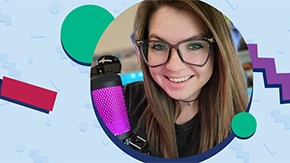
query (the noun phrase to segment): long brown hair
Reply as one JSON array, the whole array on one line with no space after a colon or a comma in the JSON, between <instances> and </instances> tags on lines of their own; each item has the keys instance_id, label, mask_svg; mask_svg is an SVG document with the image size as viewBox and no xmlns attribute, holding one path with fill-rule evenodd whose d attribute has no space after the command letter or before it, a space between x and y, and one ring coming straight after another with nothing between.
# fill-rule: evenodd
<instances>
[{"instance_id":1,"label":"long brown hair","mask_svg":"<svg viewBox=\"0 0 290 163\"><path fill-rule=\"evenodd\" d=\"M200 140L199 153L206 151L219 143L229 135L231 131L231 121L235 114L246 110L247 106L246 82L243 71L236 53L226 20L223 14L214 8L202 2L194 0L145 0L139 5L136 16L136 23L134 28L136 40L148 39L148 27L151 16L161 7L166 6L176 9L189 11L200 17L200 18L208 29L210 35L214 37L216 41L214 48L214 68L213 73L209 81L204 85L200 94L199 103L200 127ZM155 151L161 151L164 158L178 158L175 129L175 122L180 112L180 107L178 102L167 95L165 91L154 81L149 72L149 68L141 57L141 65L144 76L144 81L145 93L148 104L139 122L139 126L143 122L146 127L147 138L151 144L157 145Z\"/></svg>"}]
</instances>

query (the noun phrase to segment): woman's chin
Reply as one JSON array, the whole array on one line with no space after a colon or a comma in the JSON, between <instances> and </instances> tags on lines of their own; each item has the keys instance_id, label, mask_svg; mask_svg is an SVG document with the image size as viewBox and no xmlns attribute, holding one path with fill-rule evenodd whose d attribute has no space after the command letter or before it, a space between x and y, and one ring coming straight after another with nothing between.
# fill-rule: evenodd
<instances>
[{"instance_id":1,"label":"woman's chin","mask_svg":"<svg viewBox=\"0 0 290 163\"><path fill-rule=\"evenodd\" d=\"M172 98L176 100L191 101L197 98L199 93L200 93L200 90L195 92L196 93L191 94L187 91L189 90L165 90L166 93Z\"/></svg>"},{"instance_id":2,"label":"woman's chin","mask_svg":"<svg viewBox=\"0 0 290 163\"><path fill-rule=\"evenodd\" d=\"M167 92L168 95L172 98L176 100L183 100L188 98L188 95L187 97L185 93L181 93Z\"/></svg>"}]
</instances>

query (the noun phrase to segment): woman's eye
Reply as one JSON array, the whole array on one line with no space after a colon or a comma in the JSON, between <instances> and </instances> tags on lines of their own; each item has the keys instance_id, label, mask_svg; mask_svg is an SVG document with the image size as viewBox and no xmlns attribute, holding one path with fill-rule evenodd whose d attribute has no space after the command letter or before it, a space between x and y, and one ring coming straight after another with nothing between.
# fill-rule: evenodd
<instances>
[{"instance_id":1,"label":"woman's eye","mask_svg":"<svg viewBox=\"0 0 290 163\"><path fill-rule=\"evenodd\" d=\"M202 48L202 45L198 44L194 43L196 44L190 44L188 45L188 49L193 50L197 50Z\"/></svg>"},{"instance_id":2,"label":"woman's eye","mask_svg":"<svg viewBox=\"0 0 290 163\"><path fill-rule=\"evenodd\" d=\"M155 50L161 51L162 50L166 50L166 46L162 44L156 44L151 47Z\"/></svg>"}]
</instances>

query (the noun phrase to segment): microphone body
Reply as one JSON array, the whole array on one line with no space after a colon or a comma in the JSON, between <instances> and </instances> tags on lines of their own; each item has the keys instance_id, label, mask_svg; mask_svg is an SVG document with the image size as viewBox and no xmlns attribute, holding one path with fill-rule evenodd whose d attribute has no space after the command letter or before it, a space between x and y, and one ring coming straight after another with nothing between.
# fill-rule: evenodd
<instances>
[{"instance_id":1,"label":"microphone body","mask_svg":"<svg viewBox=\"0 0 290 163\"><path fill-rule=\"evenodd\" d=\"M100 116L110 131L122 141L131 136L132 135L128 117L126 106L123 93L122 83L119 75L115 74L106 74L92 77L91 82L92 94L94 103L97 110Z\"/></svg>"},{"instance_id":2,"label":"microphone body","mask_svg":"<svg viewBox=\"0 0 290 163\"><path fill-rule=\"evenodd\" d=\"M136 150L148 155L151 153L147 149L148 145L147 141L141 137L137 135L132 133L127 112L123 90L121 78L118 74L121 70L121 65L120 61L115 57L110 55L100 57L98 61L98 65L92 68L91 73L91 90L93 101L98 113L105 124L111 132L125 144Z\"/></svg>"}]
</instances>

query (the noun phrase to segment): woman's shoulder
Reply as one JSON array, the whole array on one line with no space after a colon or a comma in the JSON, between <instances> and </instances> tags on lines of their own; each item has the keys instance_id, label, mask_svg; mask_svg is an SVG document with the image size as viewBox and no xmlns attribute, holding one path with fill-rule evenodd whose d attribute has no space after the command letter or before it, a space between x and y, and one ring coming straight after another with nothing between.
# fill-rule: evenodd
<instances>
[{"instance_id":1,"label":"woman's shoulder","mask_svg":"<svg viewBox=\"0 0 290 163\"><path fill-rule=\"evenodd\" d=\"M143 81L136 81L138 82L133 82L125 85L124 88L124 95L126 100L131 103L133 101L139 101L143 99L145 95L144 86L144 85Z\"/></svg>"},{"instance_id":2,"label":"woman's shoulder","mask_svg":"<svg viewBox=\"0 0 290 163\"><path fill-rule=\"evenodd\" d=\"M134 92L138 91L139 93L139 91L144 92L144 82L142 81L138 81L130 83L129 83L125 85L124 86L124 92Z\"/></svg>"},{"instance_id":3,"label":"woman's shoulder","mask_svg":"<svg viewBox=\"0 0 290 163\"><path fill-rule=\"evenodd\" d=\"M125 101L127 109L130 122L132 130L136 128L139 120L142 115L144 111L147 106L147 102L144 89L144 85L143 81L137 81L139 82L135 82L127 84L124 87L124 93Z\"/></svg>"},{"instance_id":4,"label":"woman's shoulder","mask_svg":"<svg viewBox=\"0 0 290 163\"><path fill-rule=\"evenodd\" d=\"M144 101L145 96L144 85L143 81L139 81L137 82L133 82L125 85L124 88L124 95L126 102L127 108L129 109L133 107L136 107L140 102Z\"/></svg>"}]
</instances>

